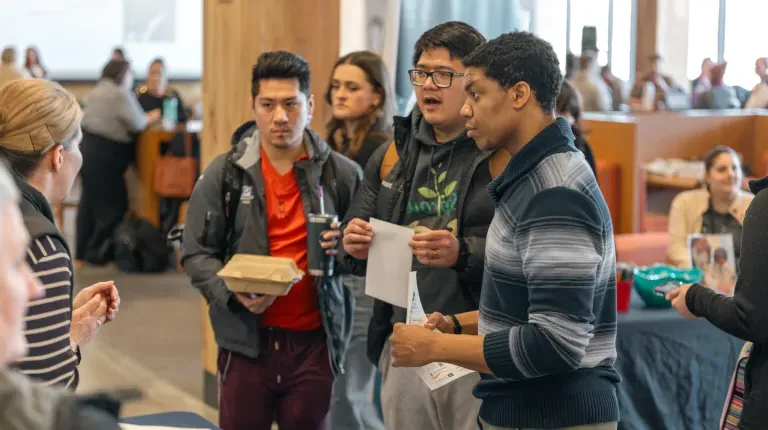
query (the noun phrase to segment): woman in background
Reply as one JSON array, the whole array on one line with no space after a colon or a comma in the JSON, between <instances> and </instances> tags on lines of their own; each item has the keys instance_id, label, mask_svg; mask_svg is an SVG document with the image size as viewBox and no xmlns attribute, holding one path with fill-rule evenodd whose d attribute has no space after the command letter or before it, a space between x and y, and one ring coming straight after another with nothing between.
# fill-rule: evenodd
<instances>
[{"instance_id":1,"label":"woman in background","mask_svg":"<svg viewBox=\"0 0 768 430\"><path fill-rule=\"evenodd\" d=\"M134 159L135 133L142 131L148 124L160 119L160 110L156 109L145 113L139 104L132 90L133 78L129 63L123 60L112 60L104 67L101 80L86 100L84 113L82 150L83 154L82 185L82 195L77 216L76 243L76 259L100 266L113 259L112 248L112 239L114 231L128 210L128 197L124 176L125 171Z\"/></svg>"},{"instance_id":2,"label":"woman in background","mask_svg":"<svg viewBox=\"0 0 768 430\"><path fill-rule=\"evenodd\" d=\"M571 125L571 129L575 137L574 142L576 146L584 155L587 162L596 176L596 165L593 153L582 132L580 119L582 113L580 93L567 81L563 81L560 92L556 101L556 115L567 119Z\"/></svg>"},{"instance_id":3,"label":"woman in background","mask_svg":"<svg viewBox=\"0 0 768 430\"><path fill-rule=\"evenodd\" d=\"M48 73L44 66L42 65L38 49L33 46L27 48L25 56L24 72L28 77L40 79L47 79Z\"/></svg>"},{"instance_id":4,"label":"woman in background","mask_svg":"<svg viewBox=\"0 0 768 430\"><path fill-rule=\"evenodd\" d=\"M157 58L150 64L147 75L146 85L140 87L137 93L138 101L144 111L148 112L159 109L162 115L164 105L167 100L176 99L176 120L178 124L183 126L187 120L187 115L183 101L177 92L168 88L168 80L163 59ZM185 200L179 199L163 198L159 200L160 211L161 231L164 237L177 224L180 205ZM162 156L169 150L176 156L188 155L199 159L199 140L192 134L191 139L191 154L185 154L184 137L183 133L176 133L171 141L161 142L160 149Z\"/></svg>"},{"instance_id":5,"label":"woman in background","mask_svg":"<svg viewBox=\"0 0 768 430\"><path fill-rule=\"evenodd\" d=\"M745 213L754 196L750 193L741 190L743 175L739 156L732 148L724 146L716 146L704 157L705 173L705 182L704 187L679 193L672 201L669 217L669 229L670 242L668 250L668 259L672 265L683 268L691 268L690 252L688 248L688 236L694 234L732 234L736 267L740 261L742 234Z\"/></svg>"},{"instance_id":6,"label":"woman in background","mask_svg":"<svg viewBox=\"0 0 768 430\"><path fill-rule=\"evenodd\" d=\"M51 205L61 203L67 196L82 164L82 158L79 147L82 136L80 125L82 113L76 99L59 85L50 81L35 79L24 79L11 82L0 89L0 158L6 162L12 171L21 196L19 205L30 239L25 257L27 263L44 287L44 293L30 303L26 313L26 333L29 346L28 353L13 365L21 372L47 385L60 385L75 389L79 381L78 364L80 360L80 349L95 336L102 324L113 318L120 302L113 282L101 282L86 288L74 295L72 259L67 242L55 225Z\"/></svg>"},{"instance_id":7,"label":"woman in background","mask_svg":"<svg viewBox=\"0 0 768 430\"><path fill-rule=\"evenodd\" d=\"M373 153L382 145L388 144L391 140L391 121L394 114L394 93L391 88L389 75L381 57L371 51L360 51L348 54L340 58L334 67L325 98L332 108L332 117L327 126L329 133L328 141L334 149L355 161L363 168ZM367 327L372 316L373 299L364 294L364 278L347 276L345 283L356 300L353 333L346 360L346 373L337 377L329 417L329 428L336 429L385 430L383 423L369 398L374 382L376 369L366 356Z\"/></svg>"}]
</instances>

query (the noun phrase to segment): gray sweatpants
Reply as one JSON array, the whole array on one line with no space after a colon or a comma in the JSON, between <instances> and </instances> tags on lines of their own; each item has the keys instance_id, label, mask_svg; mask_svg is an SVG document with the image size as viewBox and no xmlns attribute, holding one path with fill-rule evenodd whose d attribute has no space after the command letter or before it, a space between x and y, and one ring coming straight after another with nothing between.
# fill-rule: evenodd
<instances>
[{"instance_id":1,"label":"gray sweatpants","mask_svg":"<svg viewBox=\"0 0 768 430\"><path fill-rule=\"evenodd\" d=\"M373 314L373 298L365 295L364 291L365 285L364 278L352 276L344 276L344 282L351 294L355 299L354 318L352 338L346 357L345 374L337 376L331 401L331 406L326 428L330 430L384 430L385 428L372 401L371 396L373 390L376 370L366 355L366 349L367 329Z\"/></svg>"},{"instance_id":2,"label":"gray sweatpants","mask_svg":"<svg viewBox=\"0 0 768 430\"><path fill-rule=\"evenodd\" d=\"M607 423L592 425L587 425L570 427L555 429L553 430L616 430L618 424L616 421L611 423ZM543 429L534 429L512 428L505 428L488 425L486 422L482 422L484 430L545 430Z\"/></svg>"},{"instance_id":3,"label":"gray sweatpants","mask_svg":"<svg viewBox=\"0 0 768 430\"><path fill-rule=\"evenodd\" d=\"M384 421L388 430L478 430L478 414L481 402L473 396L472 390L480 379L479 374L475 373L464 376L447 385L431 391L413 368L394 368L390 366L390 345L387 340L379 362L379 368L382 373L382 385L381 396Z\"/></svg>"}]
</instances>

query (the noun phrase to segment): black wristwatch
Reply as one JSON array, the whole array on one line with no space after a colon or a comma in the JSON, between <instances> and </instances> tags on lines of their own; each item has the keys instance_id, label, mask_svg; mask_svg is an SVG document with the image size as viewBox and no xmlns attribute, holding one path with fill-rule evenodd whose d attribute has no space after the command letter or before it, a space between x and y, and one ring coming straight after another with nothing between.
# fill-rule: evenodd
<instances>
[{"instance_id":1,"label":"black wristwatch","mask_svg":"<svg viewBox=\"0 0 768 430\"><path fill-rule=\"evenodd\" d=\"M446 316L452 320L454 327L454 334L461 334L462 328L456 316L452 314Z\"/></svg>"}]
</instances>

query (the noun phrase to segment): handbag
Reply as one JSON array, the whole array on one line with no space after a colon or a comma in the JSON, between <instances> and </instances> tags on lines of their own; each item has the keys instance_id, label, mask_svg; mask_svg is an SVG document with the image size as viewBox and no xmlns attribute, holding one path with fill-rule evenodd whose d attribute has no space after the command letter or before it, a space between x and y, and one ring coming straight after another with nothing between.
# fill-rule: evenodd
<instances>
[{"instance_id":1,"label":"handbag","mask_svg":"<svg viewBox=\"0 0 768 430\"><path fill-rule=\"evenodd\" d=\"M745 377L746 366L752 349L752 343L748 342L742 348L731 382L721 418L720 427L721 430L737 430L741 416L744 403Z\"/></svg>"},{"instance_id":2,"label":"handbag","mask_svg":"<svg viewBox=\"0 0 768 430\"><path fill-rule=\"evenodd\" d=\"M196 181L198 172L198 164L197 159L192 156L192 138L191 133L183 133L184 145L184 153L181 155L174 155L170 149L160 158L156 161L154 179L154 190L160 197L178 199L185 199L190 197Z\"/></svg>"}]
</instances>

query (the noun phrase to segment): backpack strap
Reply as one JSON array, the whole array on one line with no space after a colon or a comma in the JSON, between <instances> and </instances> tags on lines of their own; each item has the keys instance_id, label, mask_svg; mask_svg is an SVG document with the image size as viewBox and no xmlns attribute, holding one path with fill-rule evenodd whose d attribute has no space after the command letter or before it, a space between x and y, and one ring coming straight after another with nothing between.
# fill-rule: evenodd
<instances>
[{"instance_id":1,"label":"backpack strap","mask_svg":"<svg viewBox=\"0 0 768 430\"><path fill-rule=\"evenodd\" d=\"M242 191L242 187L243 171L234 165L233 156L236 149L234 146L228 153L224 169L224 180L222 190L222 198L225 217L225 231L227 248L224 252L224 261L228 261L232 254L233 242L234 242L232 233L234 229L234 225Z\"/></svg>"},{"instance_id":2,"label":"backpack strap","mask_svg":"<svg viewBox=\"0 0 768 430\"><path fill-rule=\"evenodd\" d=\"M495 179L504 169L507 165L511 157L511 155L504 149L498 149L489 158L489 167L492 179ZM380 179L383 181L388 175L399 160L399 156L394 141L392 141L389 146L383 158L380 170Z\"/></svg>"},{"instance_id":3,"label":"backpack strap","mask_svg":"<svg viewBox=\"0 0 768 430\"><path fill-rule=\"evenodd\" d=\"M399 160L399 157L395 143L394 139L390 144L384 156L380 169L380 180L384 180L388 175Z\"/></svg>"}]
</instances>

